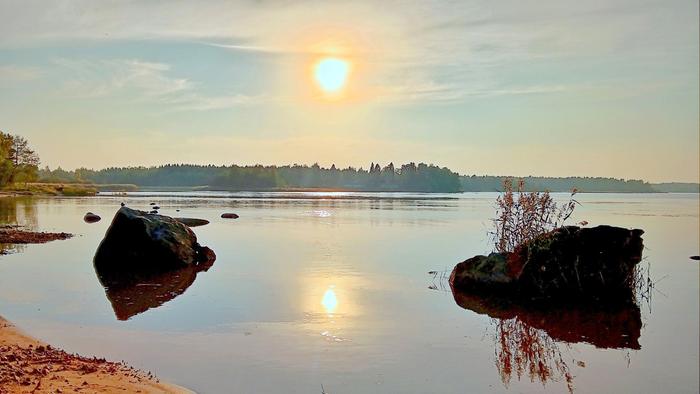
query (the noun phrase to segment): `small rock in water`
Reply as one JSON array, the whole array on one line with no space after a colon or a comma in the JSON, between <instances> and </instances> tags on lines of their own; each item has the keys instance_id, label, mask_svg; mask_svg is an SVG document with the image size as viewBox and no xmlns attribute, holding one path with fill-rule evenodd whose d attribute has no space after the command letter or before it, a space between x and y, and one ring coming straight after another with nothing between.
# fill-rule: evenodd
<instances>
[{"instance_id":1,"label":"small rock in water","mask_svg":"<svg viewBox=\"0 0 700 394\"><path fill-rule=\"evenodd\" d=\"M223 213L220 218L235 219L239 218L239 215L238 215L234 213Z\"/></svg>"},{"instance_id":2,"label":"small rock in water","mask_svg":"<svg viewBox=\"0 0 700 394\"><path fill-rule=\"evenodd\" d=\"M151 203L149 204L153 206L157 204L155 202L151 202Z\"/></svg>"},{"instance_id":3,"label":"small rock in water","mask_svg":"<svg viewBox=\"0 0 700 394\"><path fill-rule=\"evenodd\" d=\"M122 207L126 205L124 202L121 202L120 204Z\"/></svg>"},{"instance_id":4,"label":"small rock in water","mask_svg":"<svg viewBox=\"0 0 700 394\"><path fill-rule=\"evenodd\" d=\"M97 222L101 220L101 217L91 212L87 212L84 217L84 221L87 223L93 223Z\"/></svg>"},{"instance_id":5,"label":"small rock in water","mask_svg":"<svg viewBox=\"0 0 700 394\"><path fill-rule=\"evenodd\" d=\"M148 213L153 214L158 214L158 211L156 210L152 210Z\"/></svg>"},{"instance_id":6,"label":"small rock in water","mask_svg":"<svg viewBox=\"0 0 700 394\"><path fill-rule=\"evenodd\" d=\"M690 256L690 259L693 260L700 260L700 256L696 256L698 255L694 256Z\"/></svg>"},{"instance_id":7,"label":"small rock in water","mask_svg":"<svg viewBox=\"0 0 700 394\"><path fill-rule=\"evenodd\" d=\"M189 227L194 227L201 226L211 223L207 220L194 218L174 218L174 219L183 224L184 224Z\"/></svg>"},{"instance_id":8,"label":"small rock in water","mask_svg":"<svg viewBox=\"0 0 700 394\"><path fill-rule=\"evenodd\" d=\"M156 206L151 207L155 210L161 209L160 208L160 207L156 205Z\"/></svg>"}]
</instances>

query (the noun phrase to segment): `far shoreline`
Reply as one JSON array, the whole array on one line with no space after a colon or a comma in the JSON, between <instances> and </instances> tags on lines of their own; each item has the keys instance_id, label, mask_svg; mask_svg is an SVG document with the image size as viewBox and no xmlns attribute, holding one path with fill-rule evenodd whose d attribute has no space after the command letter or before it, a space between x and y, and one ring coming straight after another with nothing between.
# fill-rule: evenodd
<instances>
[{"instance_id":1,"label":"far shoreline","mask_svg":"<svg viewBox=\"0 0 700 394\"><path fill-rule=\"evenodd\" d=\"M428 189L422 188L347 187L226 187L206 185L178 185L174 186L158 185L114 184L82 182L30 182L22 184L16 184L0 189L0 197L44 196L69 197L84 197L105 195L128 195L132 193L141 193L140 196L147 196L151 193L219 192L224 193L358 193L395 193L429 195L441 194L456 195L467 193L500 193L504 191L494 184L482 185L487 187L480 188L476 185L469 185L463 184L461 190L433 188ZM700 194L700 184L686 183L671 183L645 184L645 187L638 190L608 188L595 189L580 187L573 183L549 187L537 184L526 184L525 192L543 192L568 194L574 191L578 194Z\"/></svg>"}]
</instances>

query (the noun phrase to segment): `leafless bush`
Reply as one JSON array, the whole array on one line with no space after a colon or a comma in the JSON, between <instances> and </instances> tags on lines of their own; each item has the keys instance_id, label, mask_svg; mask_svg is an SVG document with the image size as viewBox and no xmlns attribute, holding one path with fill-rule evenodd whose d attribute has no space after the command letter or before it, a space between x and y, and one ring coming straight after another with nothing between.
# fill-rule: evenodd
<instances>
[{"instance_id":1,"label":"leafless bush","mask_svg":"<svg viewBox=\"0 0 700 394\"><path fill-rule=\"evenodd\" d=\"M559 227L571 216L578 202L573 198L577 192L576 188L572 190L569 201L560 205L554 201L548 191L542 192L525 192L525 184L522 179L518 181L517 189L514 190L512 178L504 179L504 193L496 199L496 219L494 219L494 231L490 234L494 237L496 251L503 253L511 252L520 244Z\"/></svg>"}]
</instances>

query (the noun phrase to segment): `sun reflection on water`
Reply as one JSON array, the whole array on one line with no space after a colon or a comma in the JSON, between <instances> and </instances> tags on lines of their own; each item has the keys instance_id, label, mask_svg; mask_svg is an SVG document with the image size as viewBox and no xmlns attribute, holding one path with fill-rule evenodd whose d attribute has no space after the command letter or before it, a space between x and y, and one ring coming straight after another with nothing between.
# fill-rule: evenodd
<instances>
[{"instance_id":1,"label":"sun reflection on water","mask_svg":"<svg viewBox=\"0 0 700 394\"><path fill-rule=\"evenodd\" d=\"M334 290L335 286L331 285L326 291L323 296L321 303L325 310L327 314L332 315L338 306L338 302L336 294Z\"/></svg>"},{"instance_id":2,"label":"sun reflection on water","mask_svg":"<svg viewBox=\"0 0 700 394\"><path fill-rule=\"evenodd\" d=\"M316 272L302 278L301 292L304 317L302 326L309 335L317 336L330 343L343 343L352 342L354 334L358 328L358 317L362 315L360 305L356 297L355 289L363 286L365 282L360 276L342 271L342 264L324 260L325 268L322 272Z\"/></svg>"}]
</instances>

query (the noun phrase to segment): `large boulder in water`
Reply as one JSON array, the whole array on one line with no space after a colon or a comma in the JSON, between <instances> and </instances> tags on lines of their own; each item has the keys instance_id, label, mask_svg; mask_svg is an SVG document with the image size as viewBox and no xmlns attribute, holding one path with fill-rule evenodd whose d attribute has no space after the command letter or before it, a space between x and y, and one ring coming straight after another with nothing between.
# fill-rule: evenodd
<instances>
[{"instance_id":1,"label":"large boulder in water","mask_svg":"<svg viewBox=\"0 0 700 394\"><path fill-rule=\"evenodd\" d=\"M463 291L513 293L531 298L575 297L580 298L632 297L634 268L641 260L643 247L642 238L643 231L609 226L599 226L591 228L582 228L575 226L566 226L541 235L521 245L512 253L493 253L488 256L476 256L456 265L450 276L451 285Z\"/></svg>"},{"instance_id":2,"label":"large boulder in water","mask_svg":"<svg viewBox=\"0 0 700 394\"><path fill-rule=\"evenodd\" d=\"M95 268L102 281L109 281L113 278L117 280L125 275L145 275L204 264L209 264L214 261L215 256L212 250L198 244L196 236L190 228L170 217L122 207L117 212L113 220L97 250L94 259Z\"/></svg>"}]
</instances>

